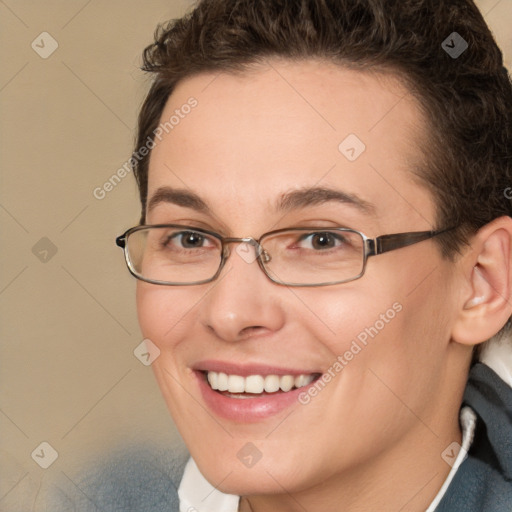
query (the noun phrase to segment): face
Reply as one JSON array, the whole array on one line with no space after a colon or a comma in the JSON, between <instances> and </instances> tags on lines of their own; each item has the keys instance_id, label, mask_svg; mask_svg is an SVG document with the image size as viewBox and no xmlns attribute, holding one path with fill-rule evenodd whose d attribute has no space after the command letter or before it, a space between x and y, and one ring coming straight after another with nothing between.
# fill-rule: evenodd
<instances>
[{"instance_id":1,"label":"face","mask_svg":"<svg viewBox=\"0 0 512 512\"><path fill-rule=\"evenodd\" d=\"M222 272L214 282L191 286L161 286L138 281L137 300L141 330L162 351L152 366L173 418L202 473L223 491L235 494L290 492L305 489L343 474L374 468L413 447L416 452L433 437L425 425L437 428L447 407L456 409L443 392L450 383L446 371L452 359L449 343L453 293L451 265L443 260L433 240L370 258L363 278L346 283L321 287L287 287L270 282L255 261L247 262L234 243ZM372 238L383 234L434 229L435 208L430 194L414 180L412 170L419 158L417 142L425 130L419 108L397 80L314 61L296 63L274 60L242 74L205 74L182 81L169 99L162 116L162 123L175 114L180 118L153 148L149 171L147 224L175 223L214 231L226 237L260 237L264 232L287 227L346 227L358 230ZM216 391L206 382L208 372L214 381L219 373L237 377L229 383L253 390L242 394ZM169 192L169 188L197 196L194 201ZM198 103L192 108L183 108L192 96ZM270 392L254 392L264 381ZM336 192L331 194L310 192L318 188Z\"/></svg>"}]
</instances>

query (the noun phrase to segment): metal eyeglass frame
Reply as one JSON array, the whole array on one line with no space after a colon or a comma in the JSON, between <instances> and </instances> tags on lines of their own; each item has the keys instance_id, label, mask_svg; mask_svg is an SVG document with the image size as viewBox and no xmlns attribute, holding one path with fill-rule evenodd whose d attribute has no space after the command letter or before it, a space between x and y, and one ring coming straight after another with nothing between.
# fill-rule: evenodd
<instances>
[{"instance_id":1,"label":"metal eyeglass frame","mask_svg":"<svg viewBox=\"0 0 512 512\"><path fill-rule=\"evenodd\" d=\"M286 228L275 230L265 233L257 239L250 237L238 238L224 237L215 232L195 227L176 224L157 224L155 225L140 225L131 228L115 239L116 245L123 249L126 263L131 274L139 280L153 284L172 286L188 286L208 283L214 281L220 274L230 254L227 244L236 243L246 243L255 247L256 253L256 259L261 269L268 278L273 282L280 285L294 287L305 287L326 286L345 283L359 279L364 275L368 258L415 244L429 239L456 228L452 227L440 230L428 231L408 232L382 235L372 239L359 231L347 228L315 227L293 228ZM315 284L289 283L281 281L272 277L264 266L272 257L261 247L261 242L267 237L281 233L294 231L313 232L326 232L330 231L349 232L360 235L363 240L363 262L361 272L357 275L348 279ZM126 242L131 233L148 228L177 228L211 236L219 240L221 245L221 259L217 272L209 279L187 283L177 283L148 279L137 273L133 267L128 254Z\"/></svg>"}]
</instances>

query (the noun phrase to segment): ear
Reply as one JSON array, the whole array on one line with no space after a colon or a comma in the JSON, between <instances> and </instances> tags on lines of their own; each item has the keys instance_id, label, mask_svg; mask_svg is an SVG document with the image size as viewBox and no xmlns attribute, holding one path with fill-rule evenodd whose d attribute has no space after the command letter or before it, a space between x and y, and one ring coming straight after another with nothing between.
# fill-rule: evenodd
<instances>
[{"instance_id":1,"label":"ear","mask_svg":"<svg viewBox=\"0 0 512 512\"><path fill-rule=\"evenodd\" d=\"M452 330L452 340L458 343L466 345L475 345L488 340L502 328L512 314L512 217L501 217L480 228L471 241L469 250L463 255L460 261L465 282L464 290L460 297L460 304Z\"/></svg>"}]
</instances>

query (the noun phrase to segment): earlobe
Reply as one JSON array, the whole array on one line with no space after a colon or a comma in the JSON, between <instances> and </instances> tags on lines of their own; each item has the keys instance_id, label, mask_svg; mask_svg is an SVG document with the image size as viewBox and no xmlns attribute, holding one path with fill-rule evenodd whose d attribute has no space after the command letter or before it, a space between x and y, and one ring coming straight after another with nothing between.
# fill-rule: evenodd
<instances>
[{"instance_id":1,"label":"earlobe","mask_svg":"<svg viewBox=\"0 0 512 512\"><path fill-rule=\"evenodd\" d=\"M471 247L463 257L461 263L466 268L464 272L466 283L464 287L467 291L461 298L461 307L458 313L452 329L452 340L458 343L466 345L476 345L489 339L500 331L512 314L511 252L512 246L512 219L508 217L501 217L481 228L471 241Z\"/></svg>"}]
</instances>

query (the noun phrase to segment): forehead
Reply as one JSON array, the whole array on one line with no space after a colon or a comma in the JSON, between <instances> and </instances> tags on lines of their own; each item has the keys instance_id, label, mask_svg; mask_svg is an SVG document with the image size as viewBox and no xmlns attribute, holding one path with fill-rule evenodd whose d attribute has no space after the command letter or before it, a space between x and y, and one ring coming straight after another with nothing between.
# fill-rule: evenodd
<instances>
[{"instance_id":1,"label":"forehead","mask_svg":"<svg viewBox=\"0 0 512 512\"><path fill-rule=\"evenodd\" d=\"M220 214L231 219L248 215L256 222L278 198L290 190L318 186L340 189L373 205L383 221L405 215L418 225L428 224L434 216L430 194L414 180L412 170L421 161L417 142L425 133L424 121L416 102L397 78L389 75L351 70L335 64L316 61L297 62L270 60L242 73L203 74L182 81L170 97L160 119L163 129L151 156L148 186L150 198L162 186L193 190Z\"/></svg>"}]
</instances>

